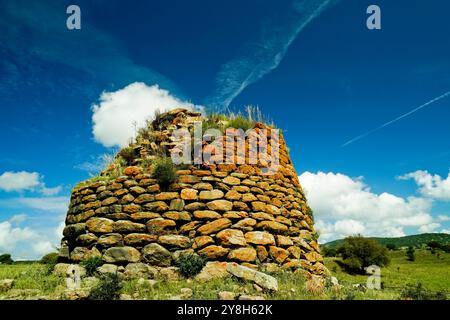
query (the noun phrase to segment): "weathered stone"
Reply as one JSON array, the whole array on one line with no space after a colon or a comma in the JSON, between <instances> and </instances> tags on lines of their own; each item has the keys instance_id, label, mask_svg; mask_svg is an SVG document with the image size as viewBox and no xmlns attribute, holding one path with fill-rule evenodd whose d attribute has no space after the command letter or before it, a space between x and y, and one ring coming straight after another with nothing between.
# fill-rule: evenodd
<instances>
[{"instance_id":1,"label":"weathered stone","mask_svg":"<svg viewBox=\"0 0 450 320\"><path fill-rule=\"evenodd\" d=\"M86 228L86 224L84 223L78 223L76 224L72 224L65 227L63 231L63 235L66 237L71 238L75 238L79 235L85 233Z\"/></svg>"},{"instance_id":2,"label":"weathered stone","mask_svg":"<svg viewBox=\"0 0 450 320\"><path fill-rule=\"evenodd\" d=\"M184 210L183 209L185 204L184 200L180 199L172 199L170 203L169 210L178 211Z\"/></svg>"},{"instance_id":3,"label":"weathered stone","mask_svg":"<svg viewBox=\"0 0 450 320\"><path fill-rule=\"evenodd\" d=\"M1 280L0 281L0 292L2 292L9 291L13 286L15 281L13 280L15 279L3 279Z\"/></svg>"},{"instance_id":4,"label":"weathered stone","mask_svg":"<svg viewBox=\"0 0 450 320\"><path fill-rule=\"evenodd\" d=\"M141 256L139 252L139 251L132 247L114 247L107 249L103 255L103 260L108 263L117 263L115 264L124 263L130 263L139 262Z\"/></svg>"},{"instance_id":5,"label":"weathered stone","mask_svg":"<svg viewBox=\"0 0 450 320\"><path fill-rule=\"evenodd\" d=\"M131 166L124 169L123 173L128 176L133 176L141 173L142 171L142 169L136 166Z\"/></svg>"},{"instance_id":6,"label":"weathered stone","mask_svg":"<svg viewBox=\"0 0 450 320\"><path fill-rule=\"evenodd\" d=\"M281 247L290 246L294 245L293 244L293 242L291 238L287 236L279 235L276 236L277 240L277 245Z\"/></svg>"},{"instance_id":7,"label":"weathered stone","mask_svg":"<svg viewBox=\"0 0 450 320\"><path fill-rule=\"evenodd\" d=\"M263 230L267 230L276 233L284 233L288 231L288 227L286 225L273 221L262 221L256 225L256 228L259 228Z\"/></svg>"},{"instance_id":8,"label":"weathered stone","mask_svg":"<svg viewBox=\"0 0 450 320\"><path fill-rule=\"evenodd\" d=\"M160 193L155 195L155 199L159 201L171 200L174 199L178 198L179 194L176 192L162 192Z\"/></svg>"},{"instance_id":9,"label":"weathered stone","mask_svg":"<svg viewBox=\"0 0 450 320\"><path fill-rule=\"evenodd\" d=\"M234 186L239 185L241 183L240 179L237 178L232 176L227 176L229 177L224 178L222 181L226 184Z\"/></svg>"},{"instance_id":10,"label":"weathered stone","mask_svg":"<svg viewBox=\"0 0 450 320\"><path fill-rule=\"evenodd\" d=\"M116 197L110 197L108 198L107 198L101 202L102 207L103 206L107 206L115 203L119 201Z\"/></svg>"},{"instance_id":11,"label":"weathered stone","mask_svg":"<svg viewBox=\"0 0 450 320\"><path fill-rule=\"evenodd\" d=\"M155 200L155 196L150 194L140 194L134 201L134 203L138 204L142 204L154 201Z\"/></svg>"},{"instance_id":12,"label":"weathered stone","mask_svg":"<svg viewBox=\"0 0 450 320\"><path fill-rule=\"evenodd\" d=\"M296 259L299 259L301 256L301 249L299 247L295 246L290 246L287 250L289 251L292 256Z\"/></svg>"},{"instance_id":13,"label":"weathered stone","mask_svg":"<svg viewBox=\"0 0 450 320\"><path fill-rule=\"evenodd\" d=\"M165 248L162 246L156 243L151 243L143 248L142 251L143 259L149 264L163 267L170 266L172 259L171 253Z\"/></svg>"},{"instance_id":14,"label":"weathered stone","mask_svg":"<svg viewBox=\"0 0 450 320\"><path fill-rule=\"evenodd\" d=\"M275 218L271 215L267 213L263 212L251 212L251 217L257 220L263 221L266 220L273 221L274 219Z\"/></svg>"},{"instance_id":15,"label":"weathered stone","mask_svg":"<svg viewBox=\"0 0 450 320\"><path fill-rule=\"evenodd\" d=\"M141 211L141 206L136 204L130 204L128 205L124 205L123 207L123 211L127 213L135 213Z\"/></svg>"},{"instance_id":16,"label":"weathered stone","mask_svg":"<svg viewBox=\"0 0 450 320\"><path fill-rule=\"evenodd\" d=\"M233 210L242 211L248 211L250 210L248 206L245 202L239 201L234 201L233 204Z\"/></svg>"},{"instance_id":17,"label":"weathered stone","mask_svg":"<svg viewBox=\"0 0 450 320\"><path fill-rule=\"evenodd\" d=\"M86 222L86 226L87 228L90 232L99 233L109 233L113 232L113 225L114 221L109 219L103 218L91 218Z\"/></svg>"},{"instance_id":18,"label":"weathered stone","mask_svg":"<svg viewBox=\"0 0 450 320\"><path fill-rule=\"evenodd\" d=\"M111 234L106 234L101 236L98 240L98 244L104 247L118 246L122 245L123 239L122 235L117 233L113 233Z\"/></svg>"},{"instance_id":19,"label":"weathered stone","mask_svg":"<svg viewBox=\"0 0 450 320\"><path fill-rule=\"evenodd\" d=\"M237 229L239 229L245 231L251 231L256 224L256 220L251 218L245 218L241 220L240 220L233 225L232 224L232 228Z\"/></svg>"},{"instance_id":20,"label":"weathered stone","mask_svg":"<svg viewBox=\"0 0 450 320\"><path fill-rule=\"evenodd\" d=\"M182 278L178 267L164 267L159 270L159 272L158 276L161 280L166 281L177 281L181 279Z\"/></svg>"},{"instance_id":21,"label":"weathered stone","mask_svg":"<svg viewBox=\"0 0 450 320\"><path fill-rule=\"evenodd\" d=\"M170 208L169 207L164 201L156 201L154 202L148 203L144 205L144 209L145 208L149 211L159 212L166 211Z\"/></svg>"},{"instance_id":22,"label":"weathered stone","mask_svg":"<svg viewBox=\"0 0 450 320\"><path fill-rule=\"evenodd\" d=\"M248 243L250 243L258 245L274 245L275 243L275 239L273 235L267 232L257 231L250 231L252 232L248 232L245 234L245 238Z\"/></svg>"},{"instance_id":23,"label":"weathered stone","mask_svg":"<svg viewBox=\"0 0 450 320\"><path fill-rule=\"evenodd\" d=\"M199 210L206 208L206 204L199 202L195 202L185 205L184 209L188 211L192 211Z\"/></svg>"},{"instance_id":24,"label":"weathered stone","mask_svg":"<svg viewBox=\"0 0 450 320\"><path fill-rule=\"evenodd\" d=\"M72 261L79 262L85 260L94 256L100 256L99 252L95 248L91 250L85 247L75 247L70 253L70 258Z\"/></svg>"},{"instance_id":25,"label":"weathered stone","mask_svg":"<svg viewBox=\"0 0 450 320\"><path fill-rule=\"evenodd\" d=\"M277 215L281 214L281 210L277 207L273 205L269 204L267 204L265 210L266 208L266 212L273 215Z\"/></svg>"},{"instance_id":26,"label":"weathered stone","mask_svg":"<svg viewBox=\"0 0 450 320\"><path fill-rule=\"evenodd\" d=\"M227 269L228 262L223 262L214 261L210 262L207 262L200 273L195 277L195 280L201 282L207 282L214 279L219 279L224 278L229 276L229 272L228 274Z\"/></svg>"},{"instance_id":27,"label":"weathered stone","mask_svg":"<svg viewBox=\"0 0 450 320\"><path fill-rule=\"evenodd\" d=\"M266 209L266 204L263 202L259 201L255 201L251 203L252 207L253 210L256 211L265 211Z\"/></svg>"},{"instance_id":28,"label":"weathered stone","mask_svg":"<svg viewBox=\"0 0 450 320\"><path fill-rule=\"evenodd\" d=\"M210 245L198 251L198 254L205 257L209 259L219 259L227 255L229 251L229 249L220 246L214 245Z\"/></svg>"},{"instance_id":29,"label":"weathered stone","mask_svg":"<svg viewBox=\"0 0 450 320\"><path fill-rule=\"evenodd\" d=\"M158 238L158 242L166 247L168 247L187 248L191 246L191 240L187 237L179 235L163 235Z\"/></svg>"},{"instance_id":30,"label":"weathered stone","mask_svg":"<svg viewBox=\"0 0 450 320\"><path fill-rule=\"evenodd\" d=\"M195 230L196 229L201 225L201 222L199 221L194 221L187 223L181 226L179 230L181 234L182 233L188 233Z\"/></svg>"},{"instance_id":31,"label":"weathered stone","mask_svg":"<svg viewBox=\"0 0 450 320\"><path fill-rule=\"evenodd\" d=\"M233 292L227 291L220 291L218 294L218 299L221 300L235 300L237 296L237 294Z\"/></svg>"},{"instance_id":32,"label":"weathered stone","mask_svg":"<svg viewBox=\"0 0 450 320\"><path fill-rule=\"evenodd\" d=\"M161 216L159 213L151 212L138 212L130 214L130 218L133 220L139 221L140 220L146 220L158 218L161 218Z\"/></svg>"},{"instance_id":33,"label":"weathered stone","mask_svg":"<svg viewBox=\"0 0 450 320\"><path fill-rule=\"evenodd\" d=\"M216 238L222 246L246 246L246 240L242 231L240 230L229 229L225 229L217 233Z\"/></svg>"},{"instance_id":34,"label":"weathered stone","mask_svg":"<svg viewBox=\"0 0 450 320\"><path fill-rule=\"evenodd\" d=\"M110 273L115 274L117 273L118 267L116 265L112 264L103 264L103 265L98 268L97 267L97 272L99 272L101 274L106 274Z\"/></svg>"},{"instance_id":35,"label":"weathered stone","mask_svg":"<svg viewBox=\"0 0 450 320\"><path fill-rule=\"evenodd\" d=\"M213 190L213 186L209 183L203 182L201 182L196 184L191 188L198 190Z\"/></svg>"},{"instance_id":36,"label":"weathered stone","mask_svg":"<svg viewBox=\"0 0 450 320\"><path fill-rule=\"evenodd\" d=\"M258 245L256 251L257 249L257 255L258 259L260 262L264 262L267 258L268 257L268 253L265 247L261 245Z\"/></svg>"},{"instance_id":37,"label":"weathered stone","mask_svg":"<svg viewBox=\"0 0 450 320\"><path fill-rule=\"evenodd\" d=\"M277 291L278 289L278 284L277 280L273 277L266 274L244 266L242 266L236 263L229 263L227 266L227 271L234 276L242 279L246 281L250 281L255 283L261 287L268 290Z\"/></svg>"},{"instance_id":38,"label":"weathered stone","mask_svg":"<svg viewBox=\"0 0 450 320\"><path fill-rule=\"evenodd\" d=\"M215 233L223 229L227 228L231 225L231 221L230 220L225 218L221 218L208 223L198 228L197 231L201 234L205 235Z\"/></svg>"},{"instance_id":39,"label":"weathered stone","mask_svg":"<svg viewBox=\"0 0 450 320\"><path fill-rule=\"evenodd\" d=\"M213 200L215 201L208 202L207 205L208 209L216 211L228 211L232 210L233 206L233 203L227 200Z\"/></svg>"},{"instance_id":40,"label":"weathered stone","mask_svg":"<svg viewBox=\"0 0 450 320\"><path fill-rule=\"evenodd\" d=\"M177 261L183 256L187 256L196 255L195 251L191 248L189 249L187 249L177 250L172 253L172 257L173 261Z\"/></svg>"},{"instance_id":41,"label":"weathered stone","mask_svg":"<svg viewBox=\"0 0 450 320\"><path fill-rule=\"evenodd\" d=\"M200 192L199 197L200 200L213 200L223 198L224 194L223 191L216 189L214 190L205 190Z\"/></svg>"},{"instance_id":42,"label":"weathered stone","mask_svg":"<svg viewBox=\"0 0 450 320\"><path fill-rule=\"evenodd\" d=\"M244 248L240 248L232 250L230 252L228 255L228 259L232 260L236 260L242 262L252 262L256 260L257 255L256 250L251 247L242 247Z\"/></svg>"},{"instance_id":43,"label":"weathered stone","mask_svg":"<svg viewBox=\"0 0 450 320\"><path fill-rule=\"evenodd\" d=\"M251 193L245 193L247 194L243 194L241 200L245 202L250 202L255 201L258 199Z\"/></svg>"},{"instance_id":44,"label":"weathered stone","mask_svg":"<svg viewBox=\"0 0 450 320\"><path fill-rule=\"evenodd\" d=\"M160 233L164 231L166 229L175 227L176 225L175 221L167 219L161 218L157 218L151 220L147 222L147 228L150 233Z\"/></svg>"},{"instance_id":45,"label":"weathered stone","mask_svg":"<svg viewBox=\"0 0 450 320\"><path fill-rule=\"evenodd\" d=\"M242 195L238 192L234 190L232 190L228 191L225 195L225 198L228 200L240 200L242 197Z\"/></svg>"},{"instance_id":46,"label":"weathered stone","mask_svg":"<svg viewBox=\"0 0 450 320\"><path fill-rule=\"evenodd\" d=\"M163 214L164 219L165 218L174 220L179 221L177 220L184 221L191 221L191 215L186 211L170 211Z\"/></svg>"},{"instance_id":47,"label":"weathered stone","mask_svg":"<svg viewBox=\"0 0 450 320\"><path fill-rule=\"evenodd\" d=\"M157 235L141 233L133 233L129 234L124 237L124 241L126 245L135 246L142 246L152 242L156 241L158 237Z\"/></svg>"},{"instance_id":48,"label":"weathered stone","mask_svg":"<svg viewBox=\"0 0 450 320\"><path fill-rule=\"evenodd\" d=\"M121 204L127 204L132 202L136 199L135 198L134 196L130 194L127 194L123 196L120 201Z\"/></svg>"},{"instance_id":49,"label":"weathered stone","mask_svg":"<svg viewBox=\"0 0 450 320\"><path fill-rule=\"evenodd\" d=\"M221 218L221 215L218 213L214 211L208 210L198 210L193 212L193 214L195 218L203 220L210 220L217 219Z\"/></svg>"},{"instance_id":50,"label":"weathered stone","mask_svg":"<svg viewBox=\"0 0 450 320\"><path fill-rule=\"evenodd\" d=\"M82 234L77 237L76 242L81 245L84 246L88 246L96 242L98 238L97 237L95 234L91 233L86 233L88 234Z\"/></svg>"},{"instance_id":51,"label":"weathered stone","mask_svg":"<svg viewBox=\"0 0 450 320\"><path fill-rule=\"evenodd\" d=\"M139 186L133 186L135 187L131 187L130 190L133 194L138 195L141 195L145 193L146 191L147 190ZM137 197L139 198L141 196ZM152 201L151 199L150 201Z\"/></svg>"},{"instance_id":52,"label":"weathered stone","mask_svg":"<svg viewBox=\"0 0 450 320\"><path fill-rule=\"evenodd\" d=\"M196 249L198 249L210 244L214 244L214 241L212 237L208 236L201 236L194 238L193 248Z\"/></svg>"},{"instance_id":53,"label":"weathered stone","mask_svg":"<svg viewBox=\"0 0 450 320\"><path fill-rule=\"evenodd\" d=\"M144 263L130 263L125 267L124 276L127 279L141 279L139 278L148 279L155 279L158 275L158 270L154 267L148 265Z\"/></svg>"},{"instance_id":54,"label":"weathered stone","mask_svg":"<svg viewBox=\"0 0 450 320\"><path fill-rule=\"evenodd\" d=\"M198 190L194 189L186 188L188 189L182 189L181 192L181 198L185 200L197 200L198 198Z\"/></svg>"},{"instance_id":55,"label":"weathered stone","mask_svg":"<svg viewBox=\"0 0 450 320\"><path fill-rule=\"evenodd\" d=\"M316 252L312 251L305 253L304 255L307 260L311 262L322 261L322 259L321 255Z\"/></svg>"},{"instance_id":56,"label":"weathered stone","mask_svg":"<svg viewBox=\"0 0 450 320\"><path fill-rule=\"evenodd\" d=\"M275 246L270 246L269 251L271 258L280 264L284 262L289 256L289 251L286 250Z\"/></svg>"},{"instance_id":57,"label":"weathered stone","mask_svg":"<svg viewBox=\"0 0 450 320\"><path fill-rule=\"evenodd\" d=\"M142 232L146 231L146 226L143 224L133 222L125 220L122 220L114 222L113 227L113 231L116 232L125 233Z\"/></svg>"}]
</instances>

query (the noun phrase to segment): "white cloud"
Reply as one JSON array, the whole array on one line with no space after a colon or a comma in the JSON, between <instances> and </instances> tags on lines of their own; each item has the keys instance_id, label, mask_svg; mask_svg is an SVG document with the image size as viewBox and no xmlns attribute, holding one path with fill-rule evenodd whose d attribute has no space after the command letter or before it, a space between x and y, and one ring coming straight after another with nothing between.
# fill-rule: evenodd
<instances>
[{"instance_id":1,"label":"white cloud","mask_svg":"<svg viewBox=\"0 0 450 320\"><path fill-rule=\"evenodd\" d=\"M8 221L0 222L0 254L5 253L12 253L13 259L26 260L30 259L35 260L40 258L45 254L52 252L55 252L55 249L60 240L62 235L62 231L61 227L63 224L59 223L55 230L54 234L48 233L48 230L44 229L35 229L28 226L24 227L16 226L27 219L27 215L22 214L11 217Z\"/></svg>"},{"instance_id":2,"label":"white cloud","mask_svg":"<svg viewBox=\"0 0 450 320\"><path fill-rule=\"evenodd\" d=\"M0 189L8 192L13 191L18 191L29 190L34 188L40 185L40 175L36 172L30 172L22 171L20 172L4 172L0 177Z\"/></svg>"},{"instance_id":3,"label":"white cloud","mask_svg":"<svg viewBox=\"0 0 450 320\"><path fill-rule=\"evenodd\" d=\"M419 228L419 231L422 233L429 233L436 232L436 229L440 227L442 225L439 223L432 222L434 223L426 224L424 225Z\"/></svg>"},{"instance_id":4,"label":"white cloud","mask_svg":"<svg viewBox=\"0 0 450 320\"><path fill-rule=\"evenodd\" d=\"M429 173L425 170L420 170L397 177L402 180L406 180L413 179L419 187L419 190L424 196L439 200L450 201L450 172L446 179L438 175L433 175Z\"/></svg>"},{"instance_id":5,"label":"white cloud","mask_svg":"<svg viewBox=\"0 0 450 320\"><path fill-rule=\"evenodd\" d=\"M450 221L450 216L448 215L438 215L437 217L439 221Z\"/></svg>"},{"instance_id":6,"label":"white cloud","mask_svg":"<svg viewBox=\"0 0 450 320\"><path fill-rule=\"evenodd\" d=\"M321 241L327 241L359 233L368 236L403 236L405 227L419 228L425 225L430 229L436 228L431 213L432 200L415 197L404 198L385 192L378 194L372 192L368 186L364 183L362 178L352 178L340 173L328 173L320 172L316 173L304 172L299 178L304 189L309 203L314 212L316 220L316 228L320 231Z\"/></svg>"},{"instance_id":7,"label":"white cloud","mask_svg":"<svg viewBox=\"0 0 450 320\"><path fill-rule=\"evenodd\" d=\"M50 188L46 187L45 183L42 181L43 177L39 173L35 172L19 171L21 172L4 172L0 177L0 189L7 192L16 191L18 192L23 191L27 191L38 192L45 196L54 196L62 191L62 186L58 186Z\"/></svg>"},{"instance_id":8,"label":"white cloud","mask_svg":"<svg viewBox=\"0 0 450 320\"><path fill-rule=\"evenodd\" d=\"M94 104L92 108L93 134L96 141L107 147L119 146L121 147L126 146L135 135L135 123L137 128L144 127L146 119L152 119L157 110L166 111L176 108L197 109L203 109L189 102L183 101L173 96L166 90L162 89L157 85L148 86L140 82L135 82L115 92L106 92L102 93L98 104Z\"/></svg>"},{"instance_id":9,"label":"white cloud","mask_svg":"<svg viewBox=\"0 0 450 320\"><path fill-rule=\"evenodd\" d=\"M64 212L67 210L69 199L66 197L21 197L17 198L4 199L0 200L0 206L12 208L27 208L53 212Z\"/></svg>"},{"instance_id":10,"label":"white cloud","mask_svg":"<svg viewBox=\"0 0 450 320\"><path fill-rule=\"evenodd\" d=\"M450 229L443 229L439 232L443 233L450 234Z\"/></svg>"}]
</instances>

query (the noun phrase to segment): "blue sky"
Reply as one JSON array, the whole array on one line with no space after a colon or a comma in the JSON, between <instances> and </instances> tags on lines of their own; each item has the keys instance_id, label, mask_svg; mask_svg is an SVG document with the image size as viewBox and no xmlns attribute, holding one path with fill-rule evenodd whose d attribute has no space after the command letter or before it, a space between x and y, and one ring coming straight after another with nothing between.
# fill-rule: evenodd
<instances>
[{"instance_id":1,"label":"blue sky","mask_svg":"<svg viewBox=\"0 0 450 320\"><path fill-rule=\"evenodd\" d=\"M398 235L432 231L449 232L450 200L449 162L450 158L450 97L445 97L390 125L344 147L344 143L450 91L450 23L448 19L450 4L445 0L421 1L306 0L260 1L50 1L0 0L0 93L2 152L0 159L0 252L9 251L17 258L34 258L57 245L71 187L95 170L103 154L113 152L115 148L105 147L105 135L114 135L115 128L104 126L101 136L94 133L93 105L101 106L118 97L101 94L118 92L135 100L130 91L151 95L168 93L170 100L212 108L228 107L239 112L247 104L256 105L284 131L294 163L309 197L323 242L356 232L370 235ZM75 3L80 6L82 14L82 30L66 29L66 6ZM382 30L366 29L366 8L375 3L381 8ZM149 90L156 84L159 90ZM129 87L134 82L142 85Z\"/></svg>"}]
</instances>

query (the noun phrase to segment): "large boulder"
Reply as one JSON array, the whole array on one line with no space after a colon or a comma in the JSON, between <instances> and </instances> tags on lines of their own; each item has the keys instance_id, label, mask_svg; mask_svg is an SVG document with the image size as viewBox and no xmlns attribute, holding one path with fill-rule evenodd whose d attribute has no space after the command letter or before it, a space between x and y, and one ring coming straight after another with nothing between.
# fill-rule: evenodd
<instances>
[{"instance_id":1,"label":"large boulder","mask_svg":"<svg viewBox=\"0 0 450 320\"><path fill-rule=\"evenodd\" d=\"M139 262L141 257L141 256L138 250L132 247L113 247L108 249L107 249L103 256L103 260L107 263L119 264L124 263L132 263Z\"/></svg>"},{"instance_id":2,"label":"large boulder","mask_svg":"<svg viewBox=\"0 0 450 320\"><path fill-rule=\"evenodd\" d=\"M143 258L149 264L163 267L167 267L171 265L172 258L171 254L167 249L160 245L156 243L151 243L143 248L142 250Z\"/></svg>"},{"instance_id":3,"label":"large boulder","mask_svg":"<svg viewBox=\"0 0 450 320\"><path fill-rule=\"evenodd\" d=\"M241 279L255 283L261 287L268 290L274 291L278 291L278 284L277 280L273 277L266 274L250 268L240 265L236 263L229 263L227 266L227 271L232 275Z\"/></svg>"}]
</instances>

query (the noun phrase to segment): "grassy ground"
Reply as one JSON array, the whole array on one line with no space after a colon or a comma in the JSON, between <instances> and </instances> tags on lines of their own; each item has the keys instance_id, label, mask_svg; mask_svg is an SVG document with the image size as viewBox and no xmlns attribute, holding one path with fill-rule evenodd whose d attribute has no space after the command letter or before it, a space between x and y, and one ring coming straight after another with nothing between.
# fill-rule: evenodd
<instances>
[{"instance_id":1,"label":"grassy ground","mask_svg":"<svg viewBox=\"0 0 450 320\"><path fill-rule=\"evenodd\" d=\"M229 278L210 281L206 283L200 283L190 280L183 280L175 282L158 282L152 286L148 284L138 284L137 280L123 282L120 293L129 295L139 299L169 299L180 294L182 288L190 288L193 293L192 299L216 299L218 291L230 291L241 294L262 295L267 299L399 299L400 293L405 287L421 282L425 290L432 292L445 291L449 294L450 288L450 254L442 253L438 256L425 250L416 250L416 262L407 261L404 251L398 251L390 252L391 264L387 267L381 269L381 278L385 288L379 291L375 290L360 291L353 288L353 284L365 284L368 276L360 275L351 275L345 272L339 265L337 258L325 258L325 264L344 287L338 291L331 288L326 289L324 293L317 295L307 293L304 289L304 280L300 274L282 273L274 275L279 281L279 291L271 295L257 291L251 284ZM15 279L14 288L6 292L0 292L0 299L24 299L29 298L58 299L64 290L64 279L49 274L47 266L37 263L27 264L0 265L0 279Z\"/></svg>"}]
</instances>

